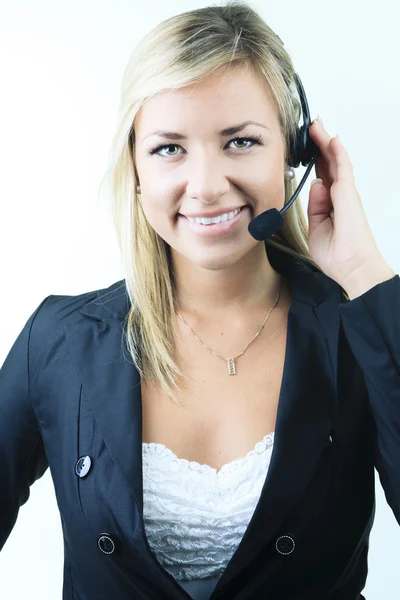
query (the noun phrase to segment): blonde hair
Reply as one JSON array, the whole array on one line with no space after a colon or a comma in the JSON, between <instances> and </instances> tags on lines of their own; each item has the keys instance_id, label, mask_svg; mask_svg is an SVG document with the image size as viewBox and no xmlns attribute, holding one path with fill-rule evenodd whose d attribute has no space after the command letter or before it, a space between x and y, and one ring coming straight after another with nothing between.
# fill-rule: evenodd
<instances>
[{"instance_id":1,"label":"blonde hair","mask_svg":"<svg viewBox=\"0 0 400 600\"><path fill-rule=\"evenodd\" d=\"M301 106L294 94L296 90L293 64L279 37L272 31L257 12L245 2L229 1L223 6L210 6L182 13L163 21L143 37L131 55L123 77L119 114L119 122L111 148L112 161L108 172L112 178L112 204L113 218L122 259L126 286L131 305L124 322L124 335L130 355L141 376L149 385L157 386L177 404L181 404L183 383L186 378L178 366L175 345L177 307L174 280L170 267L170 247L151 226L145 217L136 188L134 121L139 110L148 98L167 90L172 91L197 82L223 68L228 68L233 64L253 69L269 87L271 96L277 107L281 131L286 142L285 157L289 156L289 140L294 135L301 116ZM321 271L311 257L308 248L308 226L299 199L284 213L284 222L279 233L265 243L312 264L315 269ZM297 183L295 179L285 183L285 205L294 193Z\"/></svg>"}]
</instances>

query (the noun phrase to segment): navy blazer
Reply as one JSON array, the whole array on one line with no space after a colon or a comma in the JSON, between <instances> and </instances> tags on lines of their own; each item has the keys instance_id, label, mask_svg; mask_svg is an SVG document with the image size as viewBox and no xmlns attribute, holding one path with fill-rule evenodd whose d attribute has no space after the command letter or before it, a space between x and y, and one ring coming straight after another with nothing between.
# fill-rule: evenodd
<instances>
[{"instance_id":1,"label":"navy blazer","mask_svg":"<svg viewBox=\"0 0 400 600\"><path fill-rule=\"evenodd\" d=\"M305 262L267 245L270 264L290 281L292 302L288 316L287 343L271 464L256 508L243 537L210 598L217 600L360 600L367 573L368 539L374 516L374 466L378 470L388 503L400 523L400 281L399 274L346 303L340 285ZM141 380L124 346L122 330L129 303L124 279L106 288L77 295L51 295L45 298L31 315L10 350L0 372L0 550L9 536L21 507L29 498L29 486L50 468L61 518L64 543L63 600L180 600L191 598L158 562L147 541L143 521Z\"/></svg>"}]
</instances>

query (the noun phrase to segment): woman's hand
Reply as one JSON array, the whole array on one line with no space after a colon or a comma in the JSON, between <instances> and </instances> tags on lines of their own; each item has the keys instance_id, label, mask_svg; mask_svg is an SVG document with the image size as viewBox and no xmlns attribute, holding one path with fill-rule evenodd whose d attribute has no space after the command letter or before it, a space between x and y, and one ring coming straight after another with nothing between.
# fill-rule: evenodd
<instances>
[{"instance_id":1,"label":"woman's hand","mask_svg":"<svg viewBox=\"0 0 400 600\"><path fill-rule=\"evenodd\" d=\"M347 293L351 299L363 293L375 285L393 277L395 273L384 260L377 246L362 206L361 199L355 186L353 168L346 150L338 137L331 138L319 120L315 120L310 127L309 134L321 152L315 163L316 176L323 181L311 186L308 207L309 235L308 240L309 250L313 259L327 276L336 281Z\"/></svg>"}]
</instances>

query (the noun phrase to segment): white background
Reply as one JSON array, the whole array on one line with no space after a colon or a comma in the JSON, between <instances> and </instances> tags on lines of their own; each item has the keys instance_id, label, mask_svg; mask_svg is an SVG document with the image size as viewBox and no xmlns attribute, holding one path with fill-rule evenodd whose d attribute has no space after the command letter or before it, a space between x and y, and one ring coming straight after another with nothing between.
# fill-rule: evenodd
<instances>
[{"instance_id":1,"label":"white background","mask_svg":"<svg viewBox=\"0 0 400 600\"><path fill-rule=\"evenodd\" d=\"M164 19L184 11L205 6L208 2L184 0L134 2L126 0L46 0L24 1L0 0L0 247L1 283L0 306L0 365L33 309L49 294L78 294L110 285L123 277L117 245L105 199L97 192L106 169L110 143L116 124L121 80L129 56L142 35ZM397 0L324 2L317 0L270 2L259 0L251 4L282 39L304 84L313 119L319 114L331 136L339 134L351 158L364 209L382 255L396 273L400 273L400 201L398 187L400 85L397 68L400 49L398 26L399 10ZM22 507L16 524L0 556L0 597L10 599L53 600L62 596L63 546L60 519L49 471L32 486L29 502ZM400 581L399 556L400 530L377 481L377 513L370 546L368 582L364 592L368 600L399 597ZM315 176L313 169L300 197L306 213L309 183Z\"/></svg>"}]
</instances>

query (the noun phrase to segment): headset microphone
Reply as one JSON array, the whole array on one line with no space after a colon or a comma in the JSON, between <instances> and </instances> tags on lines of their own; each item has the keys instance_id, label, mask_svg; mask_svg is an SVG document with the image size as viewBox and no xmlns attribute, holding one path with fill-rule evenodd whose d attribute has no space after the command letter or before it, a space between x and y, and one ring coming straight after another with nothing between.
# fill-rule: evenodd
<instances>
[{"instance_id":1,"label":"headset microphone","mask_svg":"<svg viewBox=\"0 0 400 600\"><path fill-rule=\"evenodd\" d=\"M283 215L291 206L298 196L306 180L320 153L319 149L309 135L308 131L311 124L310 114L306 96L299 76L295 73L294 75L298 93L300 98L302 108L303 120L303 125L296 130L295 138L290 140L290 153L288 166L295 168L299 166L301 161L303 166L308 167L298 187L289 202L279 211L275 208L270 209L255 217L248 225L248 230L252 237L259 241L264 240L271 236L279 230L283 223Z\"/></svg>"}]
</instances>

